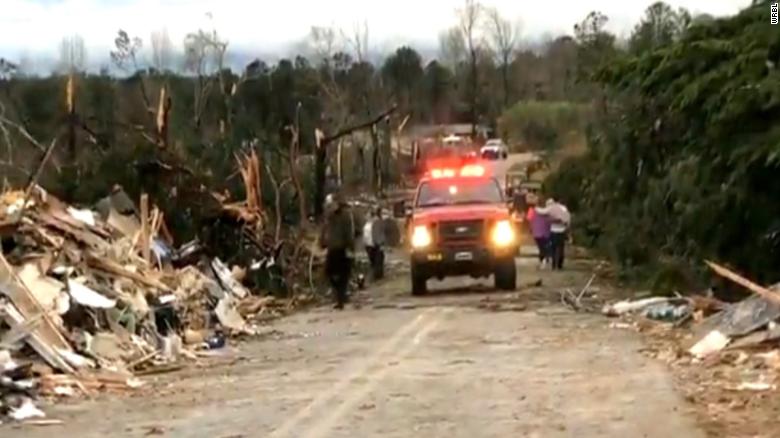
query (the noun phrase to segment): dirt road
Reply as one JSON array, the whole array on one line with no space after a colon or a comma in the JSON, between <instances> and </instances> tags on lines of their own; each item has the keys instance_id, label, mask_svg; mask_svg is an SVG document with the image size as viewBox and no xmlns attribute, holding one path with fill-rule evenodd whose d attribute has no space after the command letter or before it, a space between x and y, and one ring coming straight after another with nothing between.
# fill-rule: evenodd
<instances>
[{"instance_id":1,"label":"dirt road","mask_svg":"<svg viewBox=\"0 0 780 438\"><path fill-rule=\"evenodd\" d=\"M513 294L498 294L479 284L451 281L435 289L429 297L411 299L406 277L396 277L360 296L360 307L338 312L323 308L278 321L269 337L237 345L237 351L226 349L224 356L176 374L157 377L143 394L128 398L105 395L97 400L45 407L52 417L65 421L59 426L0 429L2 437L114 437L147 436L196 437L559 437L700 437L686 406L678 397L663 366L639 354L640 341L634 333L609 328L607 319L573 313L557 303L560 287L581 288L586 272L541 273L522 264L520 286L542 280L542 287L523 286Z\"/></svg>"},{"instance_id":2,"label":"dirt road","mask_svg":"<svg viewBox=\"0 0 780 438\"><path fill-rule=\"evenodd\" d=\"M499 160L487 162L491 174L495 175L500 183L504 184L506 174L512 167L532 162L536 157L537 155L533 153L513 153L508 156L507 160Z\"/></svg>"}]
</instances>

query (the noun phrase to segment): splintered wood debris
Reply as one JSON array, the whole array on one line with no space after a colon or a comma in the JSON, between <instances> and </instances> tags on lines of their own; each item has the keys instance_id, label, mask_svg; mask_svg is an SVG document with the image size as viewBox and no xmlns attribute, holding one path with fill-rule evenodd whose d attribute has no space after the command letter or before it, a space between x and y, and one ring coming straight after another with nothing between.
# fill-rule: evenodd
<instances>
[{"instance_id":1,"label":"splintered wood debris","mask_svg":"<svg viewBox=\"0 0 780 438\"><path fill-rule=\"evenodd\" d=\"M287 301L256 295L242 284L247 267L229 266L219 260L193 257L190 265L174 267L170 256L178 253L169 237L160 211L144 195L141 215L121 189L115 187L109 198L97 206L98 212L66 205L36 185L29 190L0 193L0 235L3 251L0 255L0 419L19 421L42 418L46 414L34 405L35 396L65 397L102 391L130 391L144 384L133 375L154 373L160 367L183 358L196 358L196 349L222 348L225 335L255 334L256 328L249 320L274 308L287 308ZM242 172L247 188L247 202L231 207L242 216L261 224L258 157L250 155L242 159ZM189 257L198 251L197 245L188 244L182 247Z\"/></svg>"}]
</instances>

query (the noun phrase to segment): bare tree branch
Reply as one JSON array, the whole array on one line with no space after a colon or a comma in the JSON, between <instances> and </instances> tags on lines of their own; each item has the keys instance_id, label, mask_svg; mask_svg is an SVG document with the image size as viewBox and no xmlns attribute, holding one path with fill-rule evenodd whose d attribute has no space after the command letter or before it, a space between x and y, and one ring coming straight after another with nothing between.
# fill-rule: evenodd
<instances>
[{"instance_id":1,"label":"bare tree branch","mask_svg":"<svg viewBox=\"0 0 780 438\"><path fill-rule=\"evenodd\" d=\"M296 164L300 153L300 112L303 105L299 101L296 108L295 124L287 128L291 131L292 137L290 143L289 152L287 158L289 169L290 177L295 189L298 199L300 223L305 225L307 218L307 214L306 197L299 178Z\"/></svg>"},{"instance_id":2,"label":"bare tree branch","mask_svg":"<svg viewBox=\"0 0 780 438\"><path fill-rule=\"evenodd\" d=\"M274 192L275 218L275 228L274 241L279 242L281 235L282 214L281 203L280 185L278 184L273 172L270 166L266 163L264 163L265 170L271 182Z\"/></svg>"},{"instance_id":3,"label":"bare tree branch","mask_svg":"<svg viewBox=\"0 0 780 438\"><path fill-rule=\"evenodd\" d=\"M216 31L206 32L201 29L196 32L188 34L185 41L186 70L197 75L195 95L194 116L195 125L199 127L209 94L216 81L221 84L223 96L227 92L222 71L228 43L220 39Z\"/></svg>"},{"instance_id":4,"label":"bare tree branch","mask_svg":"<svg viewBox=\"0 0 780 438\"><path fill-rule=\"evenodd\" d=\"M472 126L472 134L476 134L478 91L479 78L478 77L478 61L479 49L481 44L478 32L482 18L483 10L482 5L474 0L465 0L465 4L463 8L458 10L459 24L458 26L465 46L468 51L470 67L470 80L469 93L470 115Z\"/></svg>"},{"instance_id":5,"label":"bare tree branch","mask_svg":"<svg viewBox=\"0 0 780 438\"><path fill-rule=\"evenodd\" d=\"M143 47L143 43L141 39L137 37L131 38L126 31L120 29L117 36L114 41L115 46L115 50L110 52L110 56L113 63L120 69L130 74L135 74L139 72L140 68L138 61L138 57ZM152 117L155 112L147 91L143 75L139 76L139 86L147 115Z\"/></svg>"},{"instance_id":6,"label":"bare tree branch","mask_svg":"<svg viewBox=\"0 0 780 438\"><path fill-rule=\"evenodd\" d=\"M509 105L509 67L516 49L519 38L519 26L502 17L496 8L492 8L487 11L488 24L487 22L487 30L490 40L490 44L501 67L505 106Z\"/></svg>"},{"instance_id":7,"label":"bare tree branch","mask_svg":"<svg viewBox=\"0 0 780 438\"><path fill-rule=\"evenodd\" d=\"M356 61L360 63L368 61L369 41L369 30L367 21L363 21L362 23L356 23L353 27L352 37L348 37L342 29L342 37L351 47L354 52Z\"/></svg>"},{"instance_id":8,"label":"bare tree branch","mask_svg":"<svg viewBox=\"0 0 780 438\"><path fill-rule=\"evenodd\" d=\"M79 35L73 35L63 39L60 46L60 68L62 73L70 73L84 71L86 68L86 63L87 53L84 39Z\"/></svg>"},{"instance_id":9,"label":"bare tree branch","mask_svg":"<svg viewBox=\"0 0 780 438\"><path fill-rule=\"evenodd\" d=\"M360 130L366 129L374 126L393 113L397 110L397 105L393 105L393 106L369 120L355 125L344 128L332 135L324 137L321 141L320 146L325 147L334 141Z\"/></svg>"},{"instance_id":10,"label":"bare tree branch","mask_svg":"<svg viewBox=\"0 0 780 438\"><path fill-rule=\"evenodd\" d=\"M41 151L46 151L46 147L42 145L23 127L21 125L14 122L5 117L5 108L0 102L0 128L3 132L3 134L8 143L11 144L10 135L7 128L10 127L17 131L34 146Z\"/></svg>"},{"instance_id":11,"label":"bare tree branch","mask_svg":"<svg viewBox=\"0 0 780 438\"><path fill-rule=\"evenodd\" d=\"M173 56L173 48L170 38L166 29L159 31L153 32L150 39L152 52L152 64L158 71L163 72L170 69Z\"/></svg>"}]
</instances>

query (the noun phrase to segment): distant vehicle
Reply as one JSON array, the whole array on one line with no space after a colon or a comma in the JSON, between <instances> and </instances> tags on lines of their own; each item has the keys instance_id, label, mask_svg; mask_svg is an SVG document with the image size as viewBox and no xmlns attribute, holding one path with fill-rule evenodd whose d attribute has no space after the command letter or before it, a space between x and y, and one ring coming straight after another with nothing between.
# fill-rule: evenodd
<instances>
[{"instance_id":1,"label":"distant vehicle","mask_svg":"<svg viewBox=\"0 0 780 438\"><path fill-rule=\"evenodd\" d=\"M413 203L408 210L408 224L407 231L411 245L411 273L412 293L418 296L427 292L427 281L432 278L442 279L446 277L467 275L477 279L493 275L496 288L503 290L514 290L516 286L516 274L515 256L518 250L518 238L516 230L510 219L510 212L499 183L495 177L488 174L484 166L478 163L430 168L418 185Z\"/></svg>"},{"instance_id":2,"label":"distant vehicle","mask_svg":"<svg viewBox=\"0 0 780 438\"><path fill-rule=\"evenodd\" d=\"M484 160L506 160L508 157L508 147L504 144L502 140L498 139L491 139L486 142L484 146L480 150L480 157Z\"/></svg>"},{"instance_id":3,"label":"distant vehicle","mask_svg":"<svg viewBox=\"0 0 780 438\"><path fill-rule=\"evenodd\" d=\"M468 138L455 135L451 135L441 139L426 139L421 144L416 166L414 170L414 179L418 179L422 177L426 169L430 168L433 163L441 161L450 162L465 159L477 159L479 155L479 151Z\"/></svg>"},{"instance_id":4,"label":"distant vehicle","mask_svg":"<svg viewBox=\"0 0 780 438\"><path fill-rule=\"evenodd\" d=\"M455 135L451 135L444 138L442 142L445 147L452 147L454 148L467 146L469 144L467 140L463 137Z\"/></svg>"}]
</instances>

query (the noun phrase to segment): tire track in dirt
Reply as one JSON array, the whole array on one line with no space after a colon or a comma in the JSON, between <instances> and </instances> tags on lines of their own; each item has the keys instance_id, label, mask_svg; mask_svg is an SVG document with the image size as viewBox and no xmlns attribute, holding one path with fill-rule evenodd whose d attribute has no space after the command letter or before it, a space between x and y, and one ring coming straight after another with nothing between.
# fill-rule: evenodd
<instances>
[{"instance_id":1,"label":"tire track in dirt","mask_svg":"<svg viewBox=\"0 0 780 438\"><path fill-rule=\"evenodd\" d=\"M366 383L359 387L348 393L346 399L339 405L326 417L310 426L309 432L301 435L306 438L321 438L328 435L336 424L347 414L353 410L359 403L369 395L394 367L386 363L366 377ZM442 320L437 318L431 321L418 331L415 337L396 354L391 357L392 361L397 363L401 361L419 347L422 342L439 324ZM445 314L450 313L453 309L447 309L440 314Z\"/></svg>"},{"instance_id":2,"label":"tire track in dirt","mask_svg":"<svg viewBox=\"0 0 780 438\"><path fill-rule=\"evenodd\" d=\"M367 359L360 361L352 367L354 371L346 375L320 394L308 404L271 433L268 437L275 438L288 436L316 411L329 404L340 394L344 393L352 382L364 376L381 363L383 359L391 358L398 355L394 353L400 345L406 339L433 314L439 313L440 309L432 308L424 311L411 321L401 327ZM410 344L414 345L414 341Z\"/></svg>"}]
</instances>

